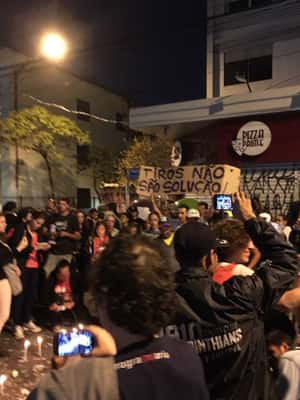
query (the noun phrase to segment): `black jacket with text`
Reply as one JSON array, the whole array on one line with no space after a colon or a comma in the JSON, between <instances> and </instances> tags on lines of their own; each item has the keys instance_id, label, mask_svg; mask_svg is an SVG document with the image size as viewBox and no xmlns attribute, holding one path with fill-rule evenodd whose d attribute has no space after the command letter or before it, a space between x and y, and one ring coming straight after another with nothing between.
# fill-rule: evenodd
<instances>
[{"instance_id":1,"label":"black jacket with text","mask_svg":"<svg viewBox=\"0 0 300 400\"><path fill-rule=\"evenodd\" d=\"M221 286L213 282L208 274L199 268L190 268L179 271L177 279L180 304L177 320L171 325L165 328L162 334L179 337L191 343L198 352L202 358L212 400L247 400L259 400L268 398L267 367L267 361L264 336L264 318L272 306L276 304L282 294L294 284L298 268L298 263L294 249L279 236L272 226L262 221L254 219L245 223L246 229L251 238L262 253L262 257L265 261L257 268L255 274L248 277L234 276Z\"/></svg>"}]
</instances>

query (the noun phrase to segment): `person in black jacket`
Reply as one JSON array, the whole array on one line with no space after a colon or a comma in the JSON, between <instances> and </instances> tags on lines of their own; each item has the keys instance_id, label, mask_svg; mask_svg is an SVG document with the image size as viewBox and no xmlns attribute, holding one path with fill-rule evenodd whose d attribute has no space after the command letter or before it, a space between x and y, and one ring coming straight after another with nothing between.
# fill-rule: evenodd
<instances>
[{"instance_id":1,"label":"person in black jacket","mask_svg":"<svg viewBox=\"0 0 300 400\"><path fill-rule=\"evenodd\" d=\"M170 338L160 338L158 334L161 328L171 320L176 308L176 297L174 277L174 273L158 245L153 239L135 236L126 237L121 235L110 242L96 263L96 278L93 286L100 322L112 335L116 341L117 347L116 365L121 393L121 398L150 400L181 399L208 399L207 389L203 374L202 364L191 347L184 343Z\"/></svg>"},{"instance_id":2,"label":"person in black jacket","mask_svg":"<svg viewBox=\"0 0 300 400\"><path fill-rule=\"evenodd\" d=\"M18 223L17 207L17 203L14 201L8 201L3 205L2 210L6 220L6 231L4 236L6 240L7 241L11 238Z\"/></svg>"},{"instance_id":3,"label":"person in black jacket","mask_svg":"<svg viewBox=\"0 0 300 400\"><path fill-rule=\"evenodd\" d=\"M177 292L179 296L180 306L174 325L167 326L162 333L168 335L179 337L192 343L203 360L212 400L259 400L268 398L267 361L264 334L264 319L271 307L277 303L282 294L294 284L298 268L296 254L292 246L285 242L269 223L257 219L252 209L251 202L243 193L238 193L237 198L241 213L245 221L245 228L248 234L262 254L263 262L256 269L255 274L247 277L235 276L220 285L212 281L211 273L218 261L216 253L217 239L212 231L206 226L200 223L191 223L185 225L175 233L174 243L176 256L181 265L181 269L177 274Z\"/></svg>"},{"instance_id":4,"label":"person in black jacket","mask_svg":"<svg viewBox=\"0 0 300 400\"><path fill-rule=\"evenodd\" d=\"M7 225L5 216L0 212L0 334L4 326L9 317L11 301L12 297L12 290L5 271L5 266L15 263L14 255L12 250L9 245L5 242L4 238L5 232ZM20 277L21 271L16 267L16 272ZM27 243L23 241L20 245L21 246L27 245Z\"/></svg>"}]
</instances>

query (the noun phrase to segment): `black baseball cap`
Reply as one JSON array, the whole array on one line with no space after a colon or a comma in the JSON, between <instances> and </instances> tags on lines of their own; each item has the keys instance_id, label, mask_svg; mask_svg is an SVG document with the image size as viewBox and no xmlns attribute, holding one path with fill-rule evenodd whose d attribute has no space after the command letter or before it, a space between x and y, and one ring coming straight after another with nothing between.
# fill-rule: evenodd
<instances>
[{"instance_id":1,"label":"black baseball cap","mask_svg":"<svg viewBox=\"0 0 300 400\"><path fill-rule=\"evenodd\" d=\"M200 259L204 256L208 255L211 250L217 248L218 241L215 233L206 225L202 223L198 222L188 222L180 227L176 232L174 238L174 243L175 253L176 257L182 268L187 268L196 266Z\"/></svg>"}]
</instances>

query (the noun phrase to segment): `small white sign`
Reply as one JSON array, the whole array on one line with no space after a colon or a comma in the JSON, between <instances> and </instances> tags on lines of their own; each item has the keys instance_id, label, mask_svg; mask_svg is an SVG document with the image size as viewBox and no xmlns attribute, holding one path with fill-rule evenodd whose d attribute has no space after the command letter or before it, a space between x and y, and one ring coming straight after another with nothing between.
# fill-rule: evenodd
<instances>
[{"instance_id":1,"label":"small white sign","mask_svg":"<svg viewBox=\"0 0 300 400\"><path fill-rule=\"evenodd\" d=\"M242 126L239 130L237 135L236 140L232 141L232 146L235 152L239 155L256 156L261 154L267 150L271 143L272 137L271 130L266 124L259 121L251 121Z\"/></svg>"}]
</instances>

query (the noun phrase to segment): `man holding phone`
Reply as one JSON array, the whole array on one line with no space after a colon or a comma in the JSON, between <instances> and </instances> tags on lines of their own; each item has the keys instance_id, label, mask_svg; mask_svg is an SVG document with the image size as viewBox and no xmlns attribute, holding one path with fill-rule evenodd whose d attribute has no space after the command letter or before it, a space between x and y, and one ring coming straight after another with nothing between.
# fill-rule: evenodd
<instances>
[{"instance_id":1,"label":"man holding phone","mask_svg":"<svg viewBox=\"0 0 300 400\"><path fill-rule=\"evenodd\" d=\"M99 369L98 358L83 359L70 370L67 362L65 368L43 379L37 390L31 395L30 400L63 399L89 400L118 399L108 392L110 397L101 397L103 374L112 374L117 370L118 382L122 398L133 400L164 400L168 399L179 400L186 398L190 400L209 400L201 361L191 345L171 338L159 336L160 330L171 321L177 307L174 274L160 248L153 240L141 237L126 237L119 236L110 243L97 261L93 290L98 310L101 325L111 333L116 342L117 351L114 368L111 364ZM91 355L103 355L101 332L87 327L94 335L96 346ZM115 379L110 385L116 385Z\"/></svg>"},{"instance_id":2,"label":"man holding phone","mask_svg":"<svg viewBox=\"0 0 300 400\"><path fill-rule=\"evenodd\" d=\"M54 356L52 362L54 370L49 374L45 375L36 389L29 395L28 400L48 400L56 398L60 399L119 400L119 392L116 372L114 368L114 357L117 351L115 342L110 333L100 327L91 325L84 328L94 337L94 347L90 354L89 358L82 359L80 355L69 357L64 357Z\"/></svg>"},{"instance_id":3,"label":"man holding phone","mask_svg":"<svg viewBox=\"0 0 300 400\"><path fill-rule=\"evenodd\" d=\"M76 245L81 237L77 217L70 212L70 204L69 199L63 198L59 200L59 213L49 218L49 230L51 250L44 268L47 279L60 260L65 259L70 262L73 254L76 249Z\"/></svg>"}]
</instances>

